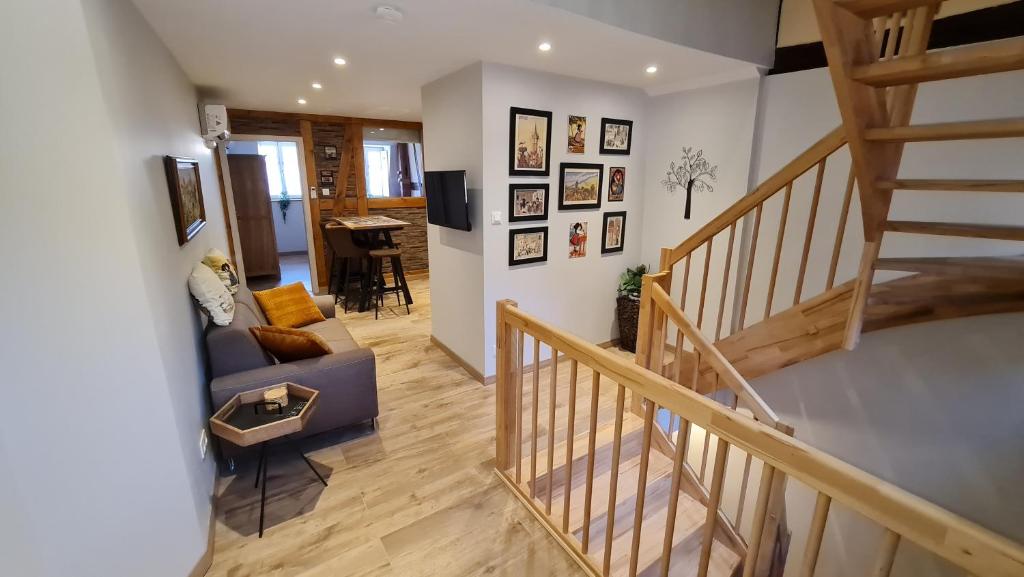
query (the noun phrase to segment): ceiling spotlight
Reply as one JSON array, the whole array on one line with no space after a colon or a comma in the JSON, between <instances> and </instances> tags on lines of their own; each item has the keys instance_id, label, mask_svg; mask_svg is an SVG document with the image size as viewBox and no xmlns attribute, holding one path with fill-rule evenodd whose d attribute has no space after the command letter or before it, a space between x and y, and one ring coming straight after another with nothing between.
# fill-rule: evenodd
<instances>
[{"instance_id":1,"label":"ceiling spotlight","mask_svg":"<svg viewBox=\"0 0 1024 577\"><path fill-rule=\"evenodd\" d=\"M653 74L657 72L659 68L655 65L650 65L646 67L645 71L649 74Z\"/></svg>"},{"instance_id":2,"label":"ceiling spotlight","mask_svg":"<svg viewBox=\"0 0 1024 577\"><path fill-rule=\"evenodd\" d=\"M322 84L318 82L313 82L311 85L312 88L316 90L318 90L322 89Z\"/></svg>"},{"instance_id":3,"label":"ceiling spotlight","mask_svg":"<svg viewBox=\"0 0 1024 577\"><path fill-rule=\"evenodd\" d=\"M340 57L337 57L333 59L334 64L340 66L345 66L347 62L344 58Z\"/></svg>"},{"instance_id":4,"label":"ceiling spotlight","mask_svg":"<svg viewBox=\"0 0 1024 577\"><path fill-rule=\"evenodd\" d=\"M298 98L296 102L300 105L304 105L307 104L307 100L303 98Z\"/></svg>"},{"instance_id":5,"label":"ceiling spotlight","mask_svg":"<svg viewBox=\"0 0 1024 577\"><path fill-rule=\"evenodd\" d=\"M549 42L541 42L543 43L539 44L538 49L543 52L547 52L551 50L552 46Z\"/></svg>"}]
</instances>

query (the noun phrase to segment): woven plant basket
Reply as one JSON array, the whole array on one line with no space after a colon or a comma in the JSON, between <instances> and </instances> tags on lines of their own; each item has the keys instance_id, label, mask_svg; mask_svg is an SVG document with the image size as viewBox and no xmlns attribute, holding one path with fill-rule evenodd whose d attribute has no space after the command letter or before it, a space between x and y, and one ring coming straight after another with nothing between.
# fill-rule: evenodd
<instances>
[{"instance_id":1,"label":"woven plant basket","mask_svg":"<svg viewBox=\"0 0 1024 577\"><path fill-rule=\"evenodd\" d=\"M638 328L640 304L640 300L620 295L617 299L617 316L620 338L619 346L623 349L632 352L636 353L636 345Z\"/></svg>"}]
</instances>

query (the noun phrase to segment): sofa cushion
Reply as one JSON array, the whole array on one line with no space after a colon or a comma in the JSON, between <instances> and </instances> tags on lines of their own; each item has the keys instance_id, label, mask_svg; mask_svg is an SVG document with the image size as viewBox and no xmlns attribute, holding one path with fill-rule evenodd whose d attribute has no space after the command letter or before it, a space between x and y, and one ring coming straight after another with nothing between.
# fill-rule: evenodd
<instances>
[{"instance_id":1,"label":"sofa cushion","mask_svg":"<svg viewBox=\"0 0 1024 577\"><path fill-rule=\"evenodd\" d=\"M292 328L298 328L325 320L325 318L301 282L291 284L267 290L254 292L253 295L272 326Z\"/></svg>"},{"instance_id":2,"label":"sofa cushion","mask_svg":"<svg viewBox=\"0 0 1024 577\"><path fill-rule=\"evenodd\" d=\"M360 348L344 325L344 324L339 318L333 318L306 326L302 329L315 333L325 340L329 345L333 353L340 353Z\"/></svg>"},{"instance_id":3,"label":"sofa cushion","mask_svg":"<svg viewBox=\"0 0 1024 577\"><path fill-rule=\"evenodd\" d=\"M281 362L287 362L317 357L333 352L327 341L314 332L283 327L263 326L249 327L250 333L254 336L263 348Z\"/></svg>"},{"instance_id":4,"label":"sofa cushion","mask_svg":"<svg viewBox=\"0 0 1024 577\"><path fill-rule=\"evenodd\" d=\"M226 326L231 323L235 308L235 303L227 289L214 272L208 267L201 263L195 263L187 282L191 293L202 309L216 325Z\"/></svg>"},{"instance_id":5,"label":"sofa cushion","mask_svg":"<svg viewBox=\"0 0 1024 577\"><path fill-rule=\"evenodd\" d=\"M234 317L228 326L209 325L206 337L206 342L212 376L218 377L265 366L273 365L275 361L260 345L253 335L248 331L250 327L266 324L259 314L256 306L247 304L242 300L237 300Z\"/></svg>"}]
</instances>

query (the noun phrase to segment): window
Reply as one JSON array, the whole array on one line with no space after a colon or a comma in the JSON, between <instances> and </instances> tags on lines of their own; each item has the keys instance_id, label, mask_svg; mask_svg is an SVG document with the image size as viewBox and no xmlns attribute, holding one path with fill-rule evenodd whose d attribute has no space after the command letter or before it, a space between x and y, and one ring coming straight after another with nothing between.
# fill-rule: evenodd
<instances>
[{"instance_id":1,"label":"window","mask_svg":"<svg viewBox=\"0 0 1024 577\"><path fill-rule=\"evenodd\" d=\"M258 153L265 158L269 189L271 199L277 199L285 197L295 199L302 199L302 193L298 159L298 147L296 143L287 141L259 141L258 146Z\"/></svg>"},{"instance_id":2,"label":"window","mask_svg":"<svg viewBox=\"0 0 1024 577\"><path fill-rule=\"evenodd\" d=\"M390 196L391 164L391 146L386 144L364 144L366 183L366 193L368 198L385 198Z\"/></svg>"},{"instance_id":3,"label":"window","mask_svg":"<svg viewBox=\"0 0 1024 577\"><path fill-rule=\"evenodd\" d=\"M421 136L418 130L395 128L382 128L369 125L363 128L363 140L366 192L367 198L406 198L423 196L423 169Z\"/></svg>"}]
</instances>

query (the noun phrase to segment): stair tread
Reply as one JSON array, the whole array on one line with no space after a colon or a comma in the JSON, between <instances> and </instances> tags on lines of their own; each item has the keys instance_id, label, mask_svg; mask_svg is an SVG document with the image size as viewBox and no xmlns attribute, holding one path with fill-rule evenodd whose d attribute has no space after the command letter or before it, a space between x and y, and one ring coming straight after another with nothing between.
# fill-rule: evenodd
<instances>
[{"instance_id":1,"label":"stair tread","mask_svg":"<svg viewBox=\"0 0 1024 577\"><path fill-rule=\"evenodd\" d=\"M1024 256L1010 256L1006 257L921 257L881 258L877 260L875 266L876 270L884 270L914 272L933 274L951 274L1024 279Z\"/></svg>"},{"instance_id":2,"label":"stair tread","mask_svg":"<svg viewBox=\"0 0 1024 577\"><path fill-rule=\"evenodd\" d=\"M952 48L857 66L851 70L850 77L855 81L877 87L901 85L1017 70L1024 68L1024 37L1014 37Z\"/></svg>"},{"instance_id":3,"label":"stair tread","mask_svg":"<svg viewBox=\"0 0 1024 577\"><path fill-rule=\"evenodd\" d=\"M847 10L862 17L866 18L880 16L888 16L898 11L934 4L939 4L944 0L835 0L836 6Z\"/></svg>"},{"instance_id":4,"label":"stair tread","mask_svg":"<svg viewBox=\"0 0 1024 577\"><path fill-rule=\"evenodd\" d=\"M1020 118L950 122L891 127L869 128L864 131L864 139L871 141L902 142L1006 138L1024 136L1024 119Z\"/></svg>"},{"instance_id":5,"label":"stair tread","mask_svg":"<svg viewBox=\"0 0 1024 577\"><path fill-rule=\"evenodd\" d=\"M978 238L1001 240L1013 240L1024 241L1024 227L1011 225L1001 225L945 222L909 221L899 221L891 220L886 222L884 230L891 232L895 232Z\"/></svg>"},{"instance_id":6,"label":"stair tread","mask_svg":"<svg viewBox=\"0 0 1024 577\"><path fill-rule=\"evenodd\" d=\"M876 188L898 190L939 191L977 192L1024 192L1024 180L999 180L945 179L898 179L896 180L881 180L876 183Z\"/></svg>"}]
</instances>

